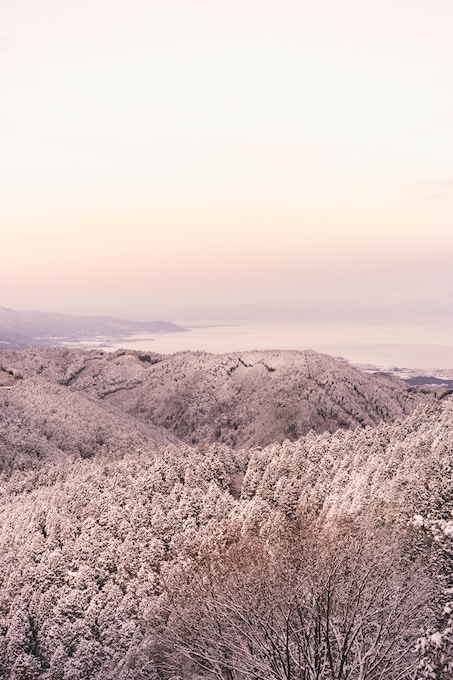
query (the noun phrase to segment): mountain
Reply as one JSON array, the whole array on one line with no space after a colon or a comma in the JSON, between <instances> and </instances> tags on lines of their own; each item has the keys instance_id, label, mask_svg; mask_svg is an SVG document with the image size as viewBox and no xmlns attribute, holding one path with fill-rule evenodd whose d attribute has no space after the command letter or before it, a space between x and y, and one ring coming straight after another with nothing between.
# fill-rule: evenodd
<instances>
[{"instance_id":1,"label":"mountain","mask_svg":"<svg viewBox=\"0 0 453 680\"><path fill-rule=\"evenodd\" d=\"M37 376L69 387L71 391L82 392L150 424L161 426L188 444L221 442L233 447L262 446L287 439L294 440L312 430L319 433L374 425L382 421L392 421L406 416L421 402L434 402L446 394L445 388L413 387L390 375L363 373L343 361L312 351L259 351L217 355L200 352L182 352L169 355L120 350L114 353L92 350L87 352L66 348L37 348L14 352L2 351L0 360L4 368L27 377Z\"/></svg>"},{"instance_id":2,"label":"mountain","mask_svg":"<svg viewBox=\"0 0 453 680\"><path fill-rule=\"evenodd\" d=\"M305 680L350 678L398 680L417 677L450 680L453 668L453 604L451 593L453 566L453 401L448 386L411 386L392 375L362 373L345 362L316 352L268 351L212 355L196 351L167 355L130 351L79 350L59 346L0 351L0 677L18 680L184 680L264 678Z\"/></svg>"},{"instance_id":3,"label":"mountain","mask_svg":"<svg viewBox=\"0 0 453 680\"><path fill-rule=\"evenodd\" d=\"M405 379L405 382L410 385L433 385L444 386L449 388L453 388L453 379L444 378L440 378L433 376L417 376Z\"/></svg>"},{"instance_id":4,"label":"mountain","mask_svg":"<svg viewBox=\"0 0 453 680\"><path fill-rule=\"evenodd\" d=\"M398 679L415 677L419 669L430 671L418 677L451 679L451 580L453 523L448 519L453 499L453 402L448 397L439 403L419 405L407 419L370 428L315 434L241 454L219 443L195 448L183 445L88 458L67 456L37 469L17 470L8 480L0 479L0 672L2 677L26 680L131 680L230 678L320 678L333 679L344 676L337 667L347 668L349 677ZM49 388L47 407L31 421L28 407L38 408L47 386L41 380L26 378L5 393L20 410L16 425L26 433L52 415L52 405L60 412L58 401L71 395L70 387ZM231 494L231 481L243 478L240 494ZM73 393L77 404L86 397Z\"/></svg>"},{"instance_id":5,"label":"mountain","mask_svg":"<svg viewBox=\"0 0 453 680\"><path fill-rule=\"evenodd\" d=\"M90 458L96 455L116 457L141 449L156 449L178 443L177 438L163 428L139 420L94 397L75 392L61 385L37 377L16 381L13 388L0 390L0 473L9 475L13 470L35 469L45 464L73 458Z\"/></svg>"},{"instance_id":6,"label":"mountain","mask_svg":"<svg viewBox=\"0 0 453 680\"><path fill-rule=\"evenodd\" d=\"M131 335L143 333L158 333L183 332L187 329L167 321L132 321L112 317L80 316L33 311L19 312L0 306L0 349L18 349L31 346L40 346L60 344L64 342L78 342L91 339L117 340Z\"/></svg>"},{"instance_id":7,"label":"mountain","mask_svg":"<svg viewBox=\"0 0 453 680\"><path fill-rule=\"evenodd\" d=\"M189 444L220 441L236 448L266 444L287 439L294 440L312 430L319 432L375 425L382 420L392 420L406 415L421 401L432 401L435 397L433 392L410 389L400 381L385 375L366 376L352 367L329 356L310 351L260 352L256 351L216 356L204 353L185 352L163 357L146 367L141 385L128 382L123 386L116 383L104 391L104 398L142 419L163 425ZM83 371L73 385L85 385Z\"/></svg>"}]
</instances>

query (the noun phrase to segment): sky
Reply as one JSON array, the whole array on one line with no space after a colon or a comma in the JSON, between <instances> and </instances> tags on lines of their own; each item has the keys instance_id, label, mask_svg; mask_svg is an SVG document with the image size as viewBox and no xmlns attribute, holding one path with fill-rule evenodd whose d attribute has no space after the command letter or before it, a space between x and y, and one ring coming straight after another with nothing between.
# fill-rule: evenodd
<instances>
[{"instance_id":1,"label":"sky","mask_svg":"<svg viewBox=\"0 0 453 680\"><path fill-rule=\"evenodd\" d=\"M0 0L0 305L22 310L33 309L79 313L119 313L132 317L183 316L186 309L241 308L266 317L453 317L453 42L453 3L449 0L105 0Z\"/></svg>"}]
</instances>

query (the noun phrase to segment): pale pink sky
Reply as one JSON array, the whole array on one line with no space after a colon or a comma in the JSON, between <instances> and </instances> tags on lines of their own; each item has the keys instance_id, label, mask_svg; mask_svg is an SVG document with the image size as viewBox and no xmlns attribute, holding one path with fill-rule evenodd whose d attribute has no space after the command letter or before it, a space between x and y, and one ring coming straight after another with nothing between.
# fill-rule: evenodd
<instances>
[{"instance_id":1,"label":"pale pink sky","mask_svg":"<svg viewBox=\"0 0 453 680\"><path fill-rule=\"evenodd\" d=\"M453 250L453 3L449 0L298 0L160 1L140 0L3 0L0 4L0 220L1 235L0 305L21 309L122 312L165 305L256 303L286 303L314 309L348 302L349 310L383 310L388 302L403 315L419 310L451 316L453 288L451 258Z\"/></svg>"}]
</instances>

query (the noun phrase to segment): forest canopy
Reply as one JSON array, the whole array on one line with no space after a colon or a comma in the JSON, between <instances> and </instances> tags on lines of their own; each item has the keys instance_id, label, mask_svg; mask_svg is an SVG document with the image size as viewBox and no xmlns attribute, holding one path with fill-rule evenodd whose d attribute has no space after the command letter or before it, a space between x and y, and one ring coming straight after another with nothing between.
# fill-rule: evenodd
<instances>
[{"instance_id":1,"label":"forest canopy","mask_svg":"<svg viewBox=\"0 0 453 680\"><path fill-rule=\"evenodd\" d=\"M452 679L453 437L453 403L449 397L438 400L426 394L408 416L369 426L317 433L260 446L233 448L221 442L190 444L176 439L174 433L78 385L74 378L51 380L47 349L41 358L41 377L29 375L30 355L24 357L21 370L25 377L0 395L0 451L3 468L0 487L0 677L33 680L217 678L233 680L395 680L427 678ZM116 375L142 370L129 360L115 365ZM90 355L78 362L84 368ZM19 370L17 357L11 368Z\"/></svg>"}]
</instances>

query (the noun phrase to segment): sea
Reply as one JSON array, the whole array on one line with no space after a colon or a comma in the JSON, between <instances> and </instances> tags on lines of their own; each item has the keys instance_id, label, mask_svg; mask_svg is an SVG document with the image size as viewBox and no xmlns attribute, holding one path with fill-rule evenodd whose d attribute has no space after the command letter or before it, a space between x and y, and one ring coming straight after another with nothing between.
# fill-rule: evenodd
<instances>
[{"instance_id":1,"label":"sea","mask_svg":"<svg viewBox=\"0 0 453 680\"><path fill-rule=\"evenodd\" d=\"M303 350L310 349L344 359L354 364L367 364L384 368L453 369L453 321L396 321L388 322L339 321L295 322L239 322L228 321L187 323L180 321L175 322L187 328L186 332L137 335L122 339L121 342L109 343L106 349L114 351L121 348L156 352L165 354L189 350L216 353L227 353L252 350Z\"/></svg>"}]
</instances>

